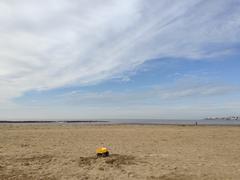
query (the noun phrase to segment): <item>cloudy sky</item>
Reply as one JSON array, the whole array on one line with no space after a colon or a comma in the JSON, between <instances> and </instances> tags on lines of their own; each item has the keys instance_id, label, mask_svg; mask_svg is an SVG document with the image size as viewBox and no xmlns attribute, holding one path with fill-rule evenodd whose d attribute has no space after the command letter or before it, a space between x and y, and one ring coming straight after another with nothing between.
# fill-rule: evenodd
<instances>
[{"instance_id":1,"label":"cloudy sky","mask_svg":"<svg viewBox=\"0 0 240 180\"><path fill-rule=\"evenodd\" d=\"M209 116L217 116L240 115L240 0L234 0L140 0L90 0L20 0L0 0L0 120L13 119L17 120L24 119L101 119L108 118L112 119L139 118L183 119L202 118Z\"/></svg>"}]
</instances>

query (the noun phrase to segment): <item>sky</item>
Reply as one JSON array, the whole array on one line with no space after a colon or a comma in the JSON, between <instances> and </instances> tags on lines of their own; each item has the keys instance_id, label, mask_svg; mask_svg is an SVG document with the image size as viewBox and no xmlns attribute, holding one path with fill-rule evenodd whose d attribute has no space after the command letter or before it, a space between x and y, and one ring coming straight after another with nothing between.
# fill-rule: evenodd
<instances>
[{"instance_id":1,"label":"sky","mask_svg":"<svg viewBox=\"0 0 240 180\"><path fill-rule=\"evenodd\" d=\"M211 116L225 116L240 115L240 11L240 0L234 0L160 0L120 0L108 0L104 1L96 0L20 0L0 0L0 120L93 119L199 119Z\"/></svg>"}]
</instances>

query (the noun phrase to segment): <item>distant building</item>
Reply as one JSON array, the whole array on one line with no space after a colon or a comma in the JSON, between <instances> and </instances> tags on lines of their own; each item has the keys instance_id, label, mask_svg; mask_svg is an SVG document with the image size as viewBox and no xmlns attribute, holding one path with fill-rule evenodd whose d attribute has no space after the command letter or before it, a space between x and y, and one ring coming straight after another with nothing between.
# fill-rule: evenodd
<instances>
[{"instance_id":1,"label":"distant building","mask_svg":"<svg viewBox=\"0 0 240 180\"><path fill-rule=\"evenodd\" d=\"M205 119L207 120L240 120L240 116L232 116L228 117L209 117Z\"/></svg>"}]
</instances>

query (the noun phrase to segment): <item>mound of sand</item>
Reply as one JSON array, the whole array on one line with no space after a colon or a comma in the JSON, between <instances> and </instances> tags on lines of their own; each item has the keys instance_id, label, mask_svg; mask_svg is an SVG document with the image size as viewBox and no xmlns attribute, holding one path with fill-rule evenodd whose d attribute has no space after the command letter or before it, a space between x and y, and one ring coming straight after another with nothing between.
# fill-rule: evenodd
<instances>
[{"instance_id":1,"label":"mound of sand","mask_svg":"<svg viewBox=\"0 0 240 180\"><path fill-rule=\"evenodd\" d=\"M113 154L107 157L98 157L94 156L86 157L80 157L79 162L79 166L85 168L90 169L97 168L101 170L103 170L109 168L121 168L121 166L126 165L133 165L138 163L136 162L141 162L137 160L136 157L129 155L125 155Z\"/></svg>"}]
</instances>

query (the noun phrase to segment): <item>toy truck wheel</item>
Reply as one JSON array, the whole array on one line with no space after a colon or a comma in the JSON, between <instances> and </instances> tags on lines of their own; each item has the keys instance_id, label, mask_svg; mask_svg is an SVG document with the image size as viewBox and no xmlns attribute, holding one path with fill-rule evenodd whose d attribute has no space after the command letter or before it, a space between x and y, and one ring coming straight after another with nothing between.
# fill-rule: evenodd
<instances>
[{"instance_id":1,"label":"toy truck wheel","mask_svg":"<svg viewBox=\"0 0 240 180\"><path fill-rule=\"evenodd\" d=\"M103 153L102 156L104 157L108 157L109 156L109 152L105 152L107 153Z\"/></svg>"},{"instance_id":2,"label":"toy truck wheel","mask_svg":"<svg viewBox=\"0 0 240 180\"><path fill-rule=\"evenodd\" d=\"M101 153L97 153L97 157L102 157L102 154Z\"/></svg>"}]
</instances>

